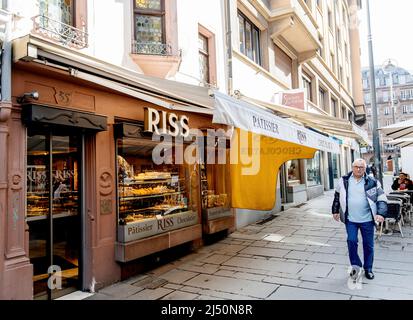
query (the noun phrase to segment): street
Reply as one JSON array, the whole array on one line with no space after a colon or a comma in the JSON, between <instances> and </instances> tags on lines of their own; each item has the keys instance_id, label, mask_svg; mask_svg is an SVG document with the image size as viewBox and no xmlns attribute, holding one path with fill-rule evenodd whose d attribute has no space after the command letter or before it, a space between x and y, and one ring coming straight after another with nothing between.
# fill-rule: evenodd
<instances>
[{"instance_id":1,"label":"street","mask_svg":"<svg viewBox=\"0 0 413 320\"><path fill-rule=\"evenodd\" d=\"M333 192L326 192L325 195L310 201L300 207L296 207L275 215L274 219L263 224L252 224L235 232L225 239L211 245L206 246L183 258L139 276L103 289L89 298L94 300L119 299L137 300L144 299L184 300L203 299L227 299L231 300L248 299L282 300L289 299L303 300L308 299L327 300L394 299L413 299L413 229L407 224L403 227L404 239L397 231L388 236L384 235L375 242L374 280L368 280L363 277L359 283L354 283L348 278L349 264L344 224L333 221L330 211ZM361 240L359 244L360 257L362 257Z\"/></svg>"}]
</instances>

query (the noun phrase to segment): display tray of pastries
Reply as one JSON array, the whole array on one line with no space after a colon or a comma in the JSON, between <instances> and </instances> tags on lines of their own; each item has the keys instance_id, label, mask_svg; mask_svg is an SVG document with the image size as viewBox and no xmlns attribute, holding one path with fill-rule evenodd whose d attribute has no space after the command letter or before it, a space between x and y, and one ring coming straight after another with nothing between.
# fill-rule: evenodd
<instances>
[{"instance_id":1,"label":"display tray of pastries","mask_svg":"<svg viewBox=\"0 0 413 320\"><path fill-rule=\"evenodd\" d=\"M45 215L49 212L49 208L40 207L36 207L32 206L27 208L27 216L31 217L36 216L41 216Z\"/></svg>"},{"instance_id":2,"label":"display tray of pastries","mask_svg":"<svg viewBox=\"0 0 413 320\"><path fill-rule=\"evenodd\" d=\"M173 193L177 190L170 188L166 186L157 186L155 187L141 188L137 188L127 187L122 190L121 195L124 197L145 196L153 195L171 193Z\"/></svg>"},{"instance_id":3,"label":"display tray of pastries","mask_svg":"<svg viewBox=\"0 0 413 320\"><path fill-rule=\"evenodd\" d=\"M142 173L138 173L140 174L134 176L135 179L138 180L153 180L166 179L170 179L171 177L171 173L167 172L146 172Z\"/></svg>"}]
</instances>

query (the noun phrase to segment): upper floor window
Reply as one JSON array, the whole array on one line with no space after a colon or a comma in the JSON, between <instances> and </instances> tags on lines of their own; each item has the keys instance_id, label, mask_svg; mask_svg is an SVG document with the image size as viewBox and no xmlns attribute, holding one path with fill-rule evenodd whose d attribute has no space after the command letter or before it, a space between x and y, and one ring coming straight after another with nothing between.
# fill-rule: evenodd
<instances>
[{"instance_id":1,"label":"upper floor window","mask_svg":"<svg viewBox=\"0 0 413 320\"><path fill-rule=\"evenodd\" d=\"M333 99L331 99L331 105L332 113L334 117L338 117L338 113L337 104L338 106L337 100Z\"/></svg>"},{"instance_id":2,"label":"upper floor window","mask_svg":"<svg viewBox=\"0 0 413 320\"><path fill-rule=\"evenodd\" d=\"M50 19L72 26L74 22L73 16L74 4L72 0L40 0L39 5L40 11L40 15L44 16ZM51 22L48 20L43 20L43 24L48 24Z\"/></svg>"},{"instance_id":3,"label":"upper floor window","mask_svg":"<svg viewBox=\"0 0 413 320\"><path fill-rule=\"evenodd\" d=\"M390 110L389 107L385 107L384 114L385 115L389 115L390 114Z\"/></svg>"},{"instance_id":4,"label":"upper floor window","mask_svg":"<svg viewBox=\"0 0 413 320\"><path fill-rule=\"evenodd\" d=\"M246 17L239 11L238 14L239 29L240 45L240 51L245 55L256 63L261 65L261 59L260 36L260 29L256 26Z\"/></svg>"},{"instance_id":5,"label":"upper floor window","mask_svg":"<svg viewBox=\"0 0 413 320\"><path fill-rule=\"evenodd\" d=\"M319 107L326 111L327 107L326 91L322 88L320 86L319 91Z\"/></svg>"},{"instance_id":6,"label":"upper floor window","mask_svg":"<svg viewBox=\"0 0 413 320\"><path fill-rule=\"evenodd\" d=\"M208 38L201 34L198 35L199 43L199 56L200 74L201 82L202 80L204 84L210 83L209 70L209 55Z\"/></svg>"},{"instance_id":7,"label":"upper floor window","mask_svg":"<svg viewBox=\"0 0 413 320\"><path fill-rule=\"evenodd\" d=\"M307 95L307 99L310 101L313 101L312 88L312 82L310 77L306 75L303 75L302 80L303 78L303 86Z\"/></svg>"},{"instance_id":8,"label":"upper floor window","mask_svg":"<svg viewBox=\"0 0 413 320\"><path fill-rule=\"evenodd\" d=\"M349 56L348 53L348 45L346 41L344 44L345 57L347 61Z\"/></svg>"},{"instance_id":9,"label":"upper floor window","mask_svg":"<svg viewBox=\"0 0 413 320\"><path fill-rule=\"evenodd\" d=\"M404 105L402 109L403 111L402 110L403 114L407 114L409 110L409 106L408 105Z\"/></svg>"},{"instance_id":10,"label":"upper floor window","mask_svg":"<svg viewBox=\"0 0 413 320\"><path fill-rule=\"evenodd\" d=\"M383 100L383 102L388 102L389 100L389 92L385 91L384 91L382 96Z\"/></svg>"},{"instance_id":11,"label":"upper floor window","mask_svg":"<svg viewBox=\"0 0 413 320\"><path fill-rule=\"evenodd\" d=\"M340 47L341 43L341 32L339 28L337 26L336 33L336 38L338 47Z\"/></svg>"},{"instance_id":12,"label":"upper floor window","mask_svg":"<svg viewBox=\"0 0 413 320\"><path fill-rule=\"evenodd\" d=\"M165 38L165 13L164 0L134 0L134 35L136 43L133 53L139 53L161 55L165 55L169 53Z\"/></svg>"},{"instance_id":13,"label":"upper floor window","mask_svg":"<svg viewBox=\"0 0 413 320\"><path fill-rule=\"evenodd\" d=\"M334 53L331 53L330 56L330 65L331 71L335 73L336 71L336 59Z\"/></svg>"},{"instance_id":14,"label":"upper floor window","mask_svg":"<svg viewBox=\"0 0 413 320\"><path fill-rule=\"evenodd\" d=\"M330 9L328 9L328 26L329 26L332 31L333 29L333 17L332 13Z\"/></svg>"},{"instance_id":15,"label":"upper floor window","mask_svg":"<svg viewBox=\"0 0 413 320\"><path fill-rule=\"evenodd\" d=\"M34 25L33 28L33 32L38 33L42 36L50 39L62 45L78 48L83 48L87 46L88 38L86 31L87 27L87 16L86 1L64 0L39 0L39 14L33 18Z\"/></svg>"},{"instance_id":16,"label":"upper floor window","mask_svg":"<svg viewBox=\"0 0 413 320\"><path fill-rule=\"evenodd\" d=\"M344 107L342 107L341 110L341 114L343 119L347 119L347 115L348 116L346 112L346 108Z\"/></svg>"}]
</instances>

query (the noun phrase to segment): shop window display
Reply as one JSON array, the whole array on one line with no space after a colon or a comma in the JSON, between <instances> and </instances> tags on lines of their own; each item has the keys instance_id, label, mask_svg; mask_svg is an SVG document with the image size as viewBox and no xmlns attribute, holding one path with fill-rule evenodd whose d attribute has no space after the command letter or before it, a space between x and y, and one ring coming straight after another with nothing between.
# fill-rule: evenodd
<instances>
[{"instance_id":1,"label":"shop window display","mask_svg":"<svg viewBox=\"0 0 413 320\"><path fill-rule=\"evenodd\" d=\"M232 215L230 205L230 182L228 165L222 164L208 164L202 163L200 166L201 189L202 201L202 212L203 220L210 220L230 216ZM216 159L218 159L218 155L216 154Z\"/></svg>"},{"instance_id":2,"label":"shop window display","mask_svg":"<svg viewBox=\"0 0 413 320\"><path fill-rule=\"evenodd\" d=\"M320 153L318 150L315 155L313 159L307 160L307 177L308 185L310 186L321 185L321 181L320 162Z\"/></svg>"},{"instance_id":3,"label":"shop window display","mask_svg":"<svg viewBox=\"0 0 413 320\"><path fill-rule=\"evenodd\" d=\"M299 160L292 160L287 162L288 180L288 184L291 185L296 185L301 183L300 164Z\"/></svg>"},{"instance_id":4,"label":"shop window display","mask_svg":"<svg viewBox=\"0 0 413 320\"><path fill-rule=\"evenodd\" d=\"M152 152L157 143L147 139L122 138L117 140L118 190L119 224L118 237L120 242L126 242L141 239L173 230L190 226L198 223L198 202L197 191L199 180L198 165L174 164L175 147L171 148L172 164L155 164L152 159Z\"/></svg>"}]
</instances>

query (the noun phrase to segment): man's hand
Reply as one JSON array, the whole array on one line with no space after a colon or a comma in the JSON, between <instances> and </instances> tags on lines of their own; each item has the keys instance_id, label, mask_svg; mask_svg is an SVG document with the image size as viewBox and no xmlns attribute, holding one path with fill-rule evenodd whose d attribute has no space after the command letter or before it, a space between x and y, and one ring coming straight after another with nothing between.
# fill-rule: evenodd
<instances>
[{"instance_id":1,"label":"man's hand","mask_svg":"<svg viewBox=\"0 0 413 320\"><path fill-rule=\"evenodd\" d=\"M338 212L337 214L333 214L334 221L335 219L338 223L340 220L340 215Z\"/></svg>"},{"instance_id":2,"label":"man's hand","mask_svg":"<svg viewBox=\"0 0 413 320\"><path fill-rule=\"evenodd\" d=\"M384 217L380 215L376 215L375 220L380 223L383 223L385 219L384 218Z\"/></svg>"}]
</instances>

